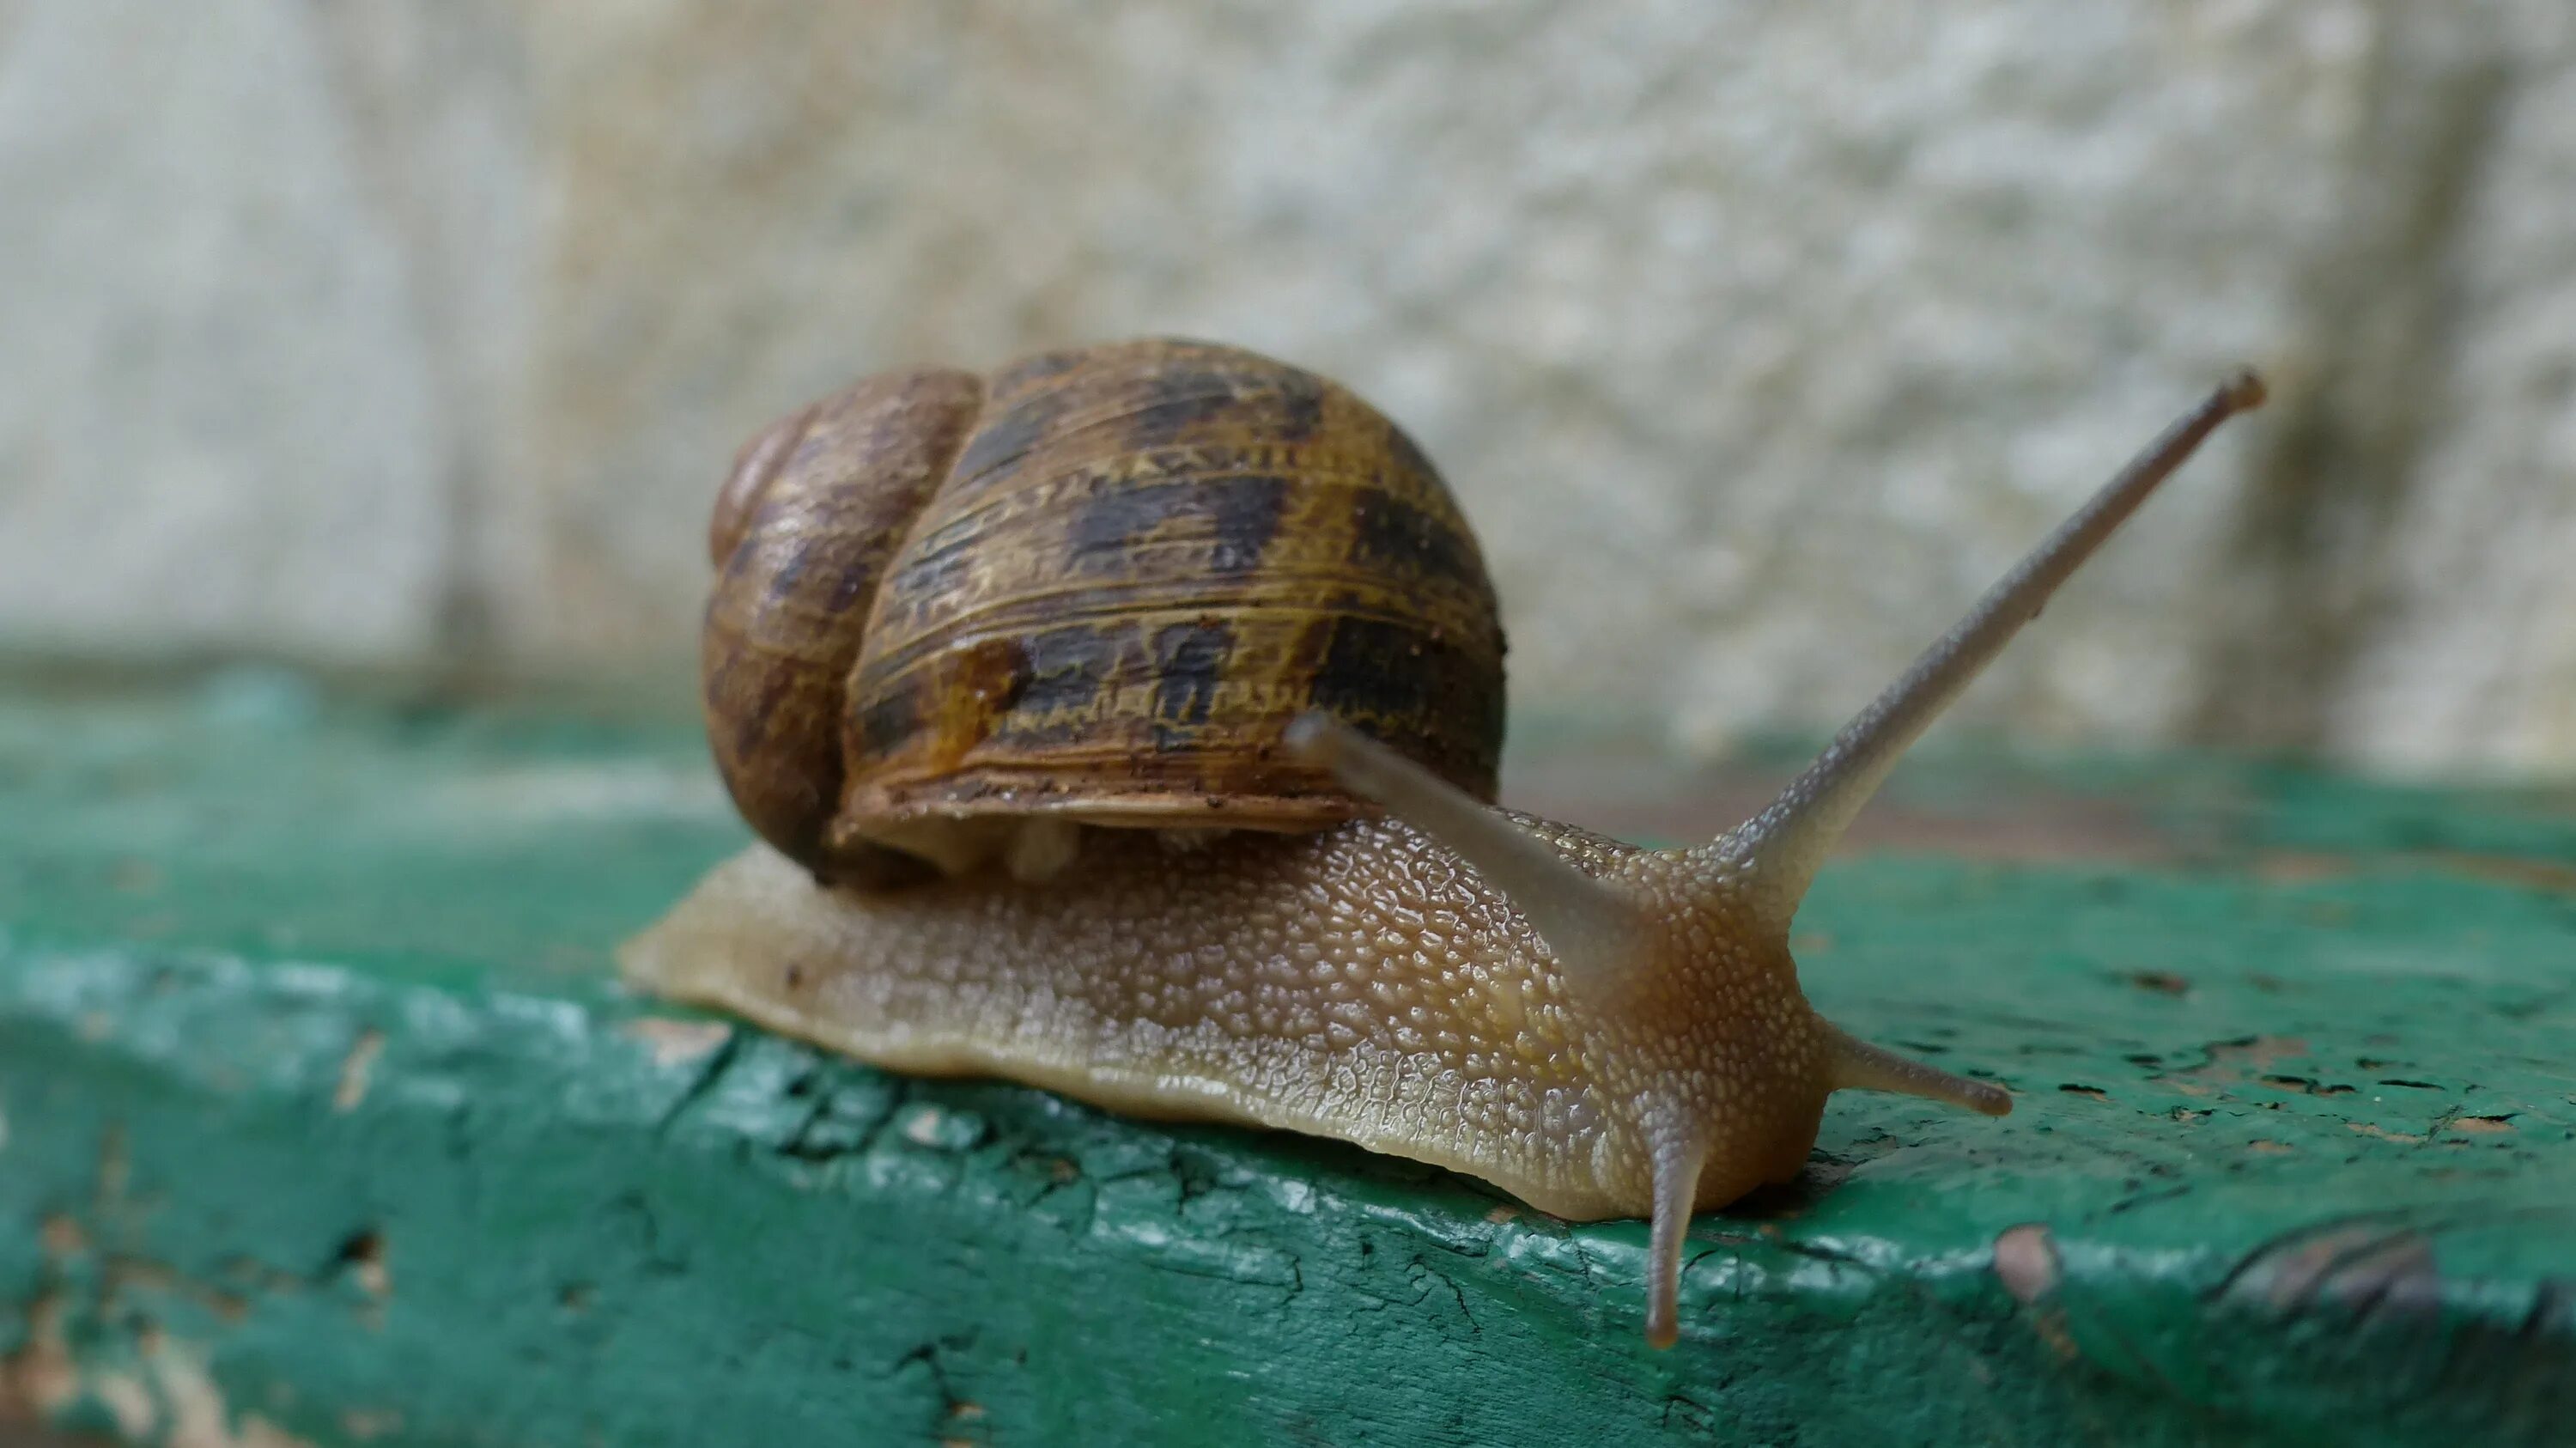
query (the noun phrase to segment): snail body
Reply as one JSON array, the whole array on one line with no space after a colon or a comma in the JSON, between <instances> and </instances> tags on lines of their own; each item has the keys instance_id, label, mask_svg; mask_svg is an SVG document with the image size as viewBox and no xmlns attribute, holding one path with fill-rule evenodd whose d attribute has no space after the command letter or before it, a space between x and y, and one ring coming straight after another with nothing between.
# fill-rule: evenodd
<instances>
[{"instance_id":1,"label":"snail body","mask_svg":"<svg viewBox=\"0 0 2576 1448\"><path fill-rule=\"evenodd\" d=\"M911 878L859 886L764 844L724 864L621 954L631 980L665 997L705 1003L900 1071L1005 1076L1136 1114L1223 1120L1329 1136L1477 1175L1541 1210L1572 1219L1650 1216L1648 1341L1673 1342L1682 1237L1690 1215L1800 1171L1834 1089L1897 1090L2001 1116L2008 1092L1885 1052L1826 1023L1805 1001L1788 945L1790 919L1822 859L1898 758L2073 570L2220 421L2261 401L2260 383L2242 373L2184 417L1990 591L1752 821L1704 845L1654 851L1500 808L1458 780L1455 756L1300 699L1289 719L1258 725L1283 759L1340 788L1351 812L1298 832L1269 825L1210 836L1129 829L1089 830L1033 881L993 856L942 860Z\"/></svg>"},{"instance_id":2,"label":"snail body","mask_svg":"<svg viewBox=\"0 0 2576 1448\"><path fill-rule=\"evenodd\" d=\"M1397 820L1363 820L1309 835L1232 834L1190 854L1185 868L1147 835L1103 837L1043 890L988 872L880 894L820 890L783 856L753 851L727 864L629 956L652 989L722 1007L907 1073L1006 1075L1139 1115L1203 1117L1331 1135L1484 1177L1545 1212L1580 1219L1627 1214L1651 1191L1646 1123L1623 1104L1637 1095L1678 1088L1672 1110L1709 1120L1719 1132L1695 1204L1717 1205L1798 1170L1814 1137L1833 1032L1803 1006L1785 952L1764 960L1728 947L1741 935L1686 866L1663 894L1672 918L1713 945L1702 973L1638 982L1657 998L1648 1010L1589 1010L1529 922L1434 839ZM1651 880L1652 854L1563 824L1507 815L1586 874ZM1811 1079L1807 1092L1731 1092L1723 1074L1675 1087L1704 1058L1731 1070Z\"/></svg>"}]
</instances>

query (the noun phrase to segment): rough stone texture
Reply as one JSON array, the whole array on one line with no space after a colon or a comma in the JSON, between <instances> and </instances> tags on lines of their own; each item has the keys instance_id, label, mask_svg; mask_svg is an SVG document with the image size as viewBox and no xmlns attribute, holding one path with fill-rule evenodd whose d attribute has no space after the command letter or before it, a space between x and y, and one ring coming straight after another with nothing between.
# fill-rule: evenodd
<instances>
[{"instance_id":1,"label":"rough stone texture","mask_svg":"<svg viewBox=\"0 0 2576 1448\"><path fill-rule=\"evenodd\" d=\"M2479 142L2463 149L2457 235L2441 264L2443 352L2414 384L2427 394L2428 421L2374 552L2346 560L2374 592L2334 717L2321 730L2330 743L2412 766L2437 766L2465 757L2502 763L2565 762L2576 754L2576 436L2576 232L2557 199L2576 196L2576 74L2547 60L2576 53L2576 10L2544 0L2514 9L2509 62L2488 54L2455 83Z\"/></svg>"},{"instance_id":2,"label":"rough stone texture","mask_svg":"<svg viewBox=\"0 0 2576 1448\"><path fill-rule=\"evenodd\" d=\"M0 620L13 638L111 646L261 642L355 653L415 647L441 585L444 495L438 436L401 237L366 192L321 40L301 6L238 3L172 8L145 0L75 0L0 13L0 354Z\"/></svg>"},{"instance_id":3,"label":"rough stone texture","mask_svg":"<svg viewBox=\"0 0 2576 1448\"><path fill-rule=\"evenodd\" d=\"M176 1448L881 1442L1094 1443L2329 1445L2562 1445L2576 1405L2576 998L2576 797L2398 789L2208 758L2031 771L1966 757L1899 775L1894 801L1937 850L1838 862L1798 923L1803 978L1829 1015L2015 1091L2003 1121L1885 1096L1839 1096L1796 1184L1691 1225L1678 1347L1658 1355L1639 1341L1643 1224L1556 1222L1453 1175L1285 1134L1123 1119L1016 1086L902 1079L618 991L608 949L742 840L687 731L595 725L565 713L322 697L290 678L232 675L197 690L107 697L0 691L0 1411ZM1668 776L1633 796L1587 794L1595 812L1702 797Z\"/></svg>"},{"instance_id":4,"label":"rough stone texture","mask_svg":"<svg viewBox=\"0 0 2576 1448\"><path fill-rule=\"evenodd\" d=\"M2551 0L1947 5L1138 5L1056 12L921 0L830 7L690 0L636 7L223 0L176 22L137 0L15 0L0 13L0 455L0 639L117 648L179 639L357 654L440 653L680 666L698 599L700 514L730 449L773 414L862 370L919 359L988 363L1035 345L1163 329L1220 336L1336 373L1407 421L1446 467L1491 546L1525 707L1629 713L1704 749L1761 726L1837 719L2219 367L2244 358L2273 371L2274 411L2220 443L1965 706L1972 719L2038 736L2207 737L2332 748L2414 765L2550 766L2576 761L2572 329L2576 32Z\"/></svg>"}]
</instances>

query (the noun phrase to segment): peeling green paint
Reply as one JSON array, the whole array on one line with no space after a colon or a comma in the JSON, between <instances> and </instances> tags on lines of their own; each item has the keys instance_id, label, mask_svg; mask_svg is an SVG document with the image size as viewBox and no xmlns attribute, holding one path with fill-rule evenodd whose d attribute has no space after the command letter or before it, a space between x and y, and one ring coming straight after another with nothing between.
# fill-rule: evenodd
<instances>
[{"instance_id":1,"label":"peeling green paint","mask_svg":"<svg viewBox=\"0 0 2576 1448\"><path fill-rule=\"evenodd\" d=\"M2576 808L2565 795L2401 789L2228 760L1926 764L1899 782L1897 808L1974 823L2038 801L2085 800L2119 816L2134 848L2115 859L1873 854L1830 870L1800 923L1798 948L1819 1007L1866 1036L1998 1075L2020 1094L2014 1117L1987 1122L1896 1099L1838 1097L1807 1179L1693 1228L1681 1347L1658 1355L1638 1341L1640 1223L1566 1227L1443 1173L1288 1136L1128 1122L1015 1086L907 1081L622 994L606 950L740 840L687 730L327 699L278 676L232 676L189 696L0 702L0 1392L68 1424L156 1439L211 1421L238 1443L1187 1442L2550 1443L2576 1418Z\"/></svg>"}]
</instances>

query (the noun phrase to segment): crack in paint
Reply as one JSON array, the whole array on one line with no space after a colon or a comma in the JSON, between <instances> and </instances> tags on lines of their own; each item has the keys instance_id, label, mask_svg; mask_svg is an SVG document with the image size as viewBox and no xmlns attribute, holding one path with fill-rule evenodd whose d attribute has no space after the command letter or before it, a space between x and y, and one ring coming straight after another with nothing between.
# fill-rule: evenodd
<instances>
[{"instance_id":1,"label":"crack in paint","mask_svg":"<svg viewBox=\"0 0 2576 1448\"><path fill-rule=\"evenodd\" d=\"M743 1049L744 1031L731 1031L703 1060L689 1081L651 1128L652 1135L658 1139L667 1137L686 1113L710 1092Z\"/></svg>"}]
</instances>

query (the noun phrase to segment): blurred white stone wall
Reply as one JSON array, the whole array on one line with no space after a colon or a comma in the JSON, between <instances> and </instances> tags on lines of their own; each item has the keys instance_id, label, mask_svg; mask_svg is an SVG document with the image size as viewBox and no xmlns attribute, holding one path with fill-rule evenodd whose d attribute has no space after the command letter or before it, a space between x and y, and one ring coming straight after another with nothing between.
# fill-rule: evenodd
<instances>
[{"instance_id":1,"label":"blurred white stone wall","mask_svg":"<svg viewBox=\"0 0 2576 1448\"><path fill-rule=\"evenodd\" d=\"M921 360L991 363L1033 346L1164 330L1235 340L1338 375L1398 415L1443 464L1485 538L1505 599L1518 708L1656 721L1682 743L1715 749L1749 727L1829 724L1863 700L1982 585L2231 362L2264 365L2277 402L2217 445L2051 613L1963 711L2028 738L2287 744L2410 766L2548 768L2576 764L2576 9L2559 0L2120 0L1315 4L462 0L0 0L0 644L113 654L212 646L375 661L488 656L527 666L685 669L700 589L702 508L734 445L772 415L859 372Z\"/></svg>"}]
</instances>

